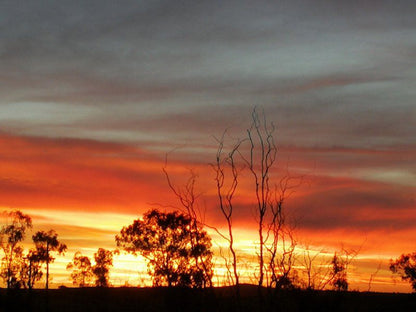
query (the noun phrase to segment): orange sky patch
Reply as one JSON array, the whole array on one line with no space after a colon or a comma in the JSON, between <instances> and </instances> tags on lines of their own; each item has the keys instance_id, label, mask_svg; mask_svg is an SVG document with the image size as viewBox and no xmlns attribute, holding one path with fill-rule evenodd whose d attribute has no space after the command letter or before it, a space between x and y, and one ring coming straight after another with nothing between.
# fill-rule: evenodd
<instances>
[{"instance_id":1,"label":"orange sky patch","mask_svg":"<svg viewBox=\"0 0 416 312\"><path fill-rule=\"evenodd\" d=\"M129 224L151 206L166 209L178 206L178 201L168 188L162 169L165 164L165 155L158 155L144 151L131 145L110 143L88 140L72 140L48 139L2 135L0 139L0 155L2 162L0 169L0 205L6 209L11 208L22 209L32 215L36 229L54 228L69 247L67 254L54 264L57 274L56 283L66 282L69 275L64 268L78 249L91 257L98 247L115 248L114 237L122 227ZM290 162L286 162L284 168L271 173L277 179L288 172L303 179L302 184L294 189L286 205L289 217L296 222L296 235L299 246L310 245L333 252L342 247L358 249L364 260L357 261L351 274L353 288L365 289L365 279L372 275L370 262L376 267L378 262L383 262L383 267L374 283L374 290L392 291L396 288L406 292L410 289L389 280L391 275L386 267L390 258L412 250L412 237L416 238L413 226L415 220L413 187L395 183L389 184L382 179L362 177L349 169L364 167L363 162L355 168L348 157L343 161L345 153L365 157L374 157L373 152L355 151L310 149L299 154L293 149L281 149L278 160L291 156ZM213 158L208 155L199 161L188 162L179 151L168 154L167 169L174 184L182 188L192 169L197 175L196 192L199 196L198 206L201 210L207 223L220 228L224 226L224 221L218 211L213 171L209 164ZM235 197L235 210L234 223L236 227L252 230L236 231L236 240L241 257L255 260L257 241L252 182L248 171L242 171L238 190ZM131 257L123 256L117 257L113 279L114 284L139 284L145 274L142 263L138 272ZM395 154L386 152L375 153L379 163L389 163ZM328 154L337 157L339 165L334 168ZM305 170L315 156L315 166L309 172ZM220 275L222 264L222 258L217 258L217 269ZM213 233L216 241L213 247L225 244ZM249 266L246 261L244 272L251 275Z\"/></svg>"}]
</instances>

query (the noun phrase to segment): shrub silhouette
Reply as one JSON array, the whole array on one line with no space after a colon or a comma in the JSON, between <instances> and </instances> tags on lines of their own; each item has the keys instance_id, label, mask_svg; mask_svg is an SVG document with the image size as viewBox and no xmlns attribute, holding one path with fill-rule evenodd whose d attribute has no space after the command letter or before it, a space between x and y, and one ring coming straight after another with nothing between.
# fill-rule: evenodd
<instances>
[{"instance_id":1,"label":"shrub silhouette","mask_svg":"<svg viewBox=\"0 0 416 312\"><path fill-rule=\"evenodd\" d=\"M152 277L154 286L176 286L200 288L205 286L211 277L207 275L207 271L196 263L195 259L202 257L206 265L212 266L211 260L212 256L211 247L211 240L207 233L199 227L192 226L192 219L178 212L166 213L153 209L145 213L142 219L134 220L133 224L122 228L120 234L116 236L117 245L130 253L136 254L138 253L148 260L148 272ZM198 240L191 240L194 236L198 236ZM193 244L195 241L199 244Z\"/></svg>"}]
</instances>

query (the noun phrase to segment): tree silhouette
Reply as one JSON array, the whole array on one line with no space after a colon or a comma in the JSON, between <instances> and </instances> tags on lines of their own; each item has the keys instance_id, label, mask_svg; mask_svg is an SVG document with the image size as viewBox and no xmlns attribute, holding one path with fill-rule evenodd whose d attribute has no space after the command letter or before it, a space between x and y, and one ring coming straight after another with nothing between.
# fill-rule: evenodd
<instances>
[{"instance_id":1,"label":"tree silhouette","mask_svg":"<svg viewBox=\"0 0 416 312\"><path fill-rule=\"evenodd\" d=\"M288 175L281 178L278 187L276 184L273 190L269 190L268 201L269 218L267 228L265 240L265 249L268 253L268 264L266 274L270 275L268 285L277 289L286 288L293 288L297 273L294 269L296 257L295 250L297 246L297 242L294 236L294 229L296 228L287 221L285 210L285 201L293 194L293 189L299 187L302 182L302 177L292 177ZM267 241L270 241L267 245Z\"/></svg>"},{"instance_id":2,"label":"tree silhouette","mask_svg":"<svg viewBox=\"0 0 416 312\"><path fill-rule=\"evenodd\" d=\"M332 284L335 290L342 291L347 291L348 289L347 272L347 264L343 258L339 256L335 253L332 259L332 275L333 277Z\"/></svg>"},{"instance_id":3,"label":"tree silhouette","mask_svg":"<svg viewBox=\"0 0 416 312\"><path fill-rule=\"evenodd\" d=\"M181 212L186 216L191 219L190 227L192 228L190 236L191 249L203 243L198 240L204 237L198 236L199 228L203 226L204 222L197 204L198 194L195 194L195 185L197 176L193 170L190 170L190 176L187 181L182 187L174 186L168 173L167 168L167 156L165 165L162 169L165 175L170 188L179 201L182 207ZM198 270L203 270L204 274L207 278L203 280L204 286L212 287L212 275L213 275L211 262L211 258L207 258L202 254L194 253L193 257ZM204 263L206 259L208 259L208 263Z\"/></svg>"},{"instance_id":4,"label":"tree silhouette","mask_svg":"<svg viewBox=\"0 0 416 312\"><path fill-rule=\"evenodd\" d=\"M102 248L99 248L97 252L94 255L95 265L92 265L90 260L88 256L83 256L81 252L77 251L74 255L73 261L66 266L67 270L72 270L71 277L73 281L73 284L78 285L81 287L85 287L88 286L94 275L95 277L95 285L98 287L109 287L109 270L113 263L113 252Z\"/></svg>"},{"instance_id":5,"label":"tree silhouette","mask_svg":"<svg viewBox=\"0 0 416 312\"><path fill-rule=\"evenodd\" d=\"M2 261L0 276L6 281L7 288L18 287L17 273L19 273L22 261L23 249L19 244L24 239L27 230L32 227L32 221L30 217L18 210L9 212L6 211L2 213L6 220L5 224L0 228L0 244L4 254Z\"/></svg>"},{"instance_id":6,"label":"tree silhouette","mask_svg":"<svg viewBox=\"0 0 416 312\"><path fill-rule=\"evenodd\" d=\"M248 157L243 157L253 177L254 181L256 204L257 221L259 241L259 276L258 285L262 286L264 282L265 268L265 248L268 236L265 234L267 226L267 214L270 209L270 203L273 199L273 192L270 183L270 179L271 171L276 159L277 152L277 148L275 144L273 134L275 127L273 123L267 124L264 112L262 118L255 108L252 113L252 122L251 126L247 131L250 152Z\"/></svg>"},{"instance_id":7,"label":"tree silhouette","mask_svg":"<svg viewBox=\"0 0 416 312\"><path fill-rule=\"evenodd\" d=\"M17 246L14 250L12 257L4 256L2 260L2 269L0 273L1 278L6 281L7 287L9 289L18 289L23 286L22 279L20 275L22 268L24 264L23 252L23 248L21 246Z\"/></svg>"},{"instance_id":8,"label":"tree silhouette","mask_svg":"<svg viewBox=\"0 0 416 312\"><path fill-rule=\"evenodd\" d=\"M238 285L238 274L236 268L237 259L233 243L232 219L234 206L233 199L236 192L240 173L237 156L241 159L244 166L249 172L253 185L253 194L255 209L258 238L258 282L259 290L265 283L272 287L286 287L292 274L296 243L293 234L293 227L289 227L284 210L284 203L296 187L300 186L303 178L288 175L273 184L277 164L276 160L278 151L274 137L275 126L272 122L268 122L264 113L260 114L255 107L251 115L251 124L247 131L246 139L238 140L227 156L223 157L224 136L218 141L219 145L216 157L216 162L213 166L216 176L215 177L220 210L228 225L228 235L224 238L229 242L228 247L233 258L232 263L235 281ZM283 252L281 248L281 244L285 245ZM226 174L229 176L227 184Z\"/></svg>"},{"instance_id":9,"label":"tree silhouette","mask_svg":"<svg viewBox=\"0 0 416 312\"><path fill-rule=\"evenodd\" d=\"M226 222L228 231L227 235L219 234L228 242L228 249L232 257L231 265L232 267L232 275L229 269L230 278L234 281L236 288L237 301L240 301L239 273L237 267L237 254L234 247L233 218L234 207L233 200L238 184L238 175L239 171L235 161L235 156L242 141L237 142L226 156L223 156L224 142L224 133L220 140L217 140L219 145L216 156L216 162L212 166L215 173L215 179L218 199L219 201L219 208ZM225 258L227 269L228 267L228 259ZM230 178L226 179L229 174Z\"/></svg>"},{"instance_id":10,"label":"tree silhouette","mask_svg":"<svg viewBox=\"0 0 416 312\"><path fill-rule=\"evenodd\" d=\"M412 287L415 292L416 290L416 252L412 253L406 254L403 254L397 259L395 261L391 260L390 265L390 269L393 273L398 274L400 275L402 279L407 281L410 282Z\"/></svg>"},{"instance_id":11,"label":"tree silhouette","mask_svg":"<svg viewBox=\"0 0 416 312\"><path fill-rule=\"evenodd\" d=\"M300 262L300 264L303 268L302 272L304 276L303 281L303 287L308 290L323 290L331 280L332 268L332 258L329 262L325 256L325 251L323 250L312 251L307 243L306 245L302 246L303 252Z\"/></svg>"},{"instance_id":12,"label":"tree silhouette","mask_svg":"<svg viewBox=\"0 0 416 312\"><path fill-rule=\"evenodd\" d=\"M89 257L83 256L81 252L78 251L74 254L73 261L68 264L66 268L68 270L72 270L71 277L74 285L79 285L80 287L84 287L89 285L89 283L92 279L93 274L92 269L91 263Z\"/></svg>"},{"instance_id":13,"label":"tree silhouette","mask_svg":"<svg viewBox=\"0 0 416 312\"><path fill-rule=\"evenodd\" d=\"M36 251L40 258L42 262L46 263L46 283L45 288L48 289L49 287L49 263L51 263L56 259L51 256L51 252L56 252L61 255L67 248L67 246L58 241L58 234L53 230L49 230L48 232L38 231L32 238L36 246Z\"/></svg>"},{"instance_id":14,"label":"tree silhouette","mask_svg":"<svg viewBox=\"0 0 416 312\"><path fill-rule=\"evenodd\" d=\"M175 286L194 287L199 288L204 286L210 277L206 275L205 270L197 266L194 259L200 257L204 258L204 263L211 266L212 253L210 249L211 245L211 240L206 232L198 228L192 226L192 219L185 215L178 212L163 213L155 209L152 209L145 213L142 219L134 220L133 224L123 228L116 237L117 246L122 248L129 253L137 254L138 253L148 260L148 270L153 279L153 284L156 286L166 285L170 287ZM193 236L198 236L198 244L192 246L191 241Z\"/></svg>"},{"instance_id":15,"label":"tree silhouette","mask_svg":"<svg viewBox=\"0 0 416 312\"><path fill-rule=\"evenodd\" d=\"M99 248L97 252L94 255L94 257L96 264L92 267L92 271L96 278L96 279L95 283L97 287L108 287L109 285L109 269L113 264L113 252L102 248Z\"/></svg>"},{"instance_id":16,"label":"tree silhouette","mask_svg":"<svg viewBox=\"0 0 416 312\"><path fill-rule=\"evenodd\" d=\"M330 258L326 255L329 254L324 249L312 251L308 245L303 245L302 249L304 250L300 260L299 265L304 268L300 270L300 271L303 276L303 287L308 290L320 290L329 289L330 285L334 289L340 291L347 291L349 286L348 279L348 268L358 254L361 249L348 249L343 248L339 251L333 253L335 254Z\"/></svg>"},{"instance_id":17,"label":"tree silhouette","mask_svg":"<svg viewBox=\"0 0 416 312\"><path fill-rule=\"evenodd\" d=\"M274 226L272 243L268 246L265 247L270 256L269 260L267 273L270 274L270 280L267 285L277 289L292 289L296 287L295 282L297 275L297 271L294 270L296 258L295 250L297 243L293 236L292 229L288 228L283 230L284 222L278 224L283 228L278 228L277 224L271 224ZM281 246L277 246L279 242Z\"/></svg>"},{"instance_id":18,"label":"tree silhouette","mask_svg":"<svg viewBox=\"0 0 416 312\"><path fill-rule=\"evenodd\" d=\"M25 288L33 289L34 285L35 285L36 281L40 280L44 273L41 270L41 258L37 251L32 249L28 253L24 259L20 274L23 286Z\"/></svg>"}]
</instances>

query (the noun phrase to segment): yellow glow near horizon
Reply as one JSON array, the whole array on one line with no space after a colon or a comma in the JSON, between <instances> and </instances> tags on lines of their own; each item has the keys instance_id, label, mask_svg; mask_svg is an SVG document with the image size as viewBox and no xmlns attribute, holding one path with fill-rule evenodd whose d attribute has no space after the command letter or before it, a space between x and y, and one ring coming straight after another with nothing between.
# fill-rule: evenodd
<instances>
[{"instance_id":1,"label":"yellow glow near horizon","mask_svg":"<svg viewBox=\"0 0 416 312\"><path fill-rule=\"evenodd\" d=\"M83 255L88 256L93 262L93 255L100 247L112 250L116 248L114 237L122 227L130 224L140 216L131 214L54 211L43 209L24 209L23 212L32 216L34 225L33 231L55 229L60 240L68 245L68 250L63 256L53 255L57 259L50 265L51 279L50 284L52 289L62 285L71 286L70 273L66 268L67 264L71 261L76 251L81 251ZM370 254L358 254L350 267L348 274L350 289L366 291L369 287L371 277L371 291L391 291L411 292L410 286L406 283L397 279L393 281L391 273L388 269L390 255ZM110 283L114 286L136 286L140 287L152 285L151 279L148 275L146 261L141 257L122 252L114 257L114 265L110 271ZM257 230L249 228L241 228L235 227L234 232L236 240L234 246L238 256L238 268L241 283L255 283L258 269L257 259L258 245ZM224 263L224 256L227 256L228 249L228 243L213 230L207 229L213 240L214 261L214 277L213 281L216 286L222 286L229 282L227 277L228 271ZM330 259L333 255L334 250L323 251L317 247L310 247L311 254L320 253L320 257ZM31 233L28 233L24 246L26 250L32 247L30 240ZM299 245L297 251L301 255L306 250L304 246ZM36 284L37 289L43 287L44 281L43 279ZM296 265L297 270L303 270L302 265ZM380 270L375 271L380 262L381 264ZM219 229L225 234L225 229Z\"/></svg>"}]
</instances>

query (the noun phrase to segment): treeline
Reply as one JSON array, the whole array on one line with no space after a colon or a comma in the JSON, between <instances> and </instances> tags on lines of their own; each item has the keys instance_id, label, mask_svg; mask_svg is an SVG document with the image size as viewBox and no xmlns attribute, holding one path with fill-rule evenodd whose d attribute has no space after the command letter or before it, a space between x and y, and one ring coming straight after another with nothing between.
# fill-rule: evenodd
<instances>
[{"instance_id":1,"label":"treeline","mask_svg":"<svg viewBox=\"0 0 416 312\"><path fill-rule=\"evenodd\" d=\"M147 261L149 277L153 280L153 286L204 288L213 286L213 256L211 238L200 224L182 212L162 212L152 208L140 218L133 221L131 225L123 227L115 239L118 247L126 252L143 256ZM55 260L53 254L62 254L68 247L58 240L58 234L53 230L36 232L32 237L34 246L25 253L22 244L28 230L32 228L32 220L30 216L16 210L2 212L4 222L0 230L0 241L3 254L1 261L0 275L8 289L32 289L44 275L46 269L45 288L48 289L49 275L49 264ZM348 289L347 271L348 265L355 255L347 252L336 253L328 260L321 260L315 264L321 253L304 250L302 256L293 254L289 256L283 249L281 257L294 258L291 266L304 267L296 270L289 268L277 276L280 282L269 287L276 289L298 289L321 290L330 288L344 291ZM111 251L100 247L94 255L94 262L87 256L78 251L74 254L73 259L66 267L74 285L81 287L95 286L100 287L110 287L109 275L113 262L113 255L118 254L118 249ZM416 290L416 253L402 255L390 263L390 270L411 283L412 287ZM228 282L239 290L239 284ZM270 272L265 269L267 280ZM227 274L232 274L230 267ZM303 271L303 276L298 275Z\"/></svg>"},{"instance_id":2,"label":"treeline","mask_svg":"<svg viewBox=\"0 0 416 312\"><path fill-rule=\"evenodd\" d=\"M148 272L154 286L205 288L213 286L213 256L211 239L200 223L183 213L177 211L171 212L163 212L152 209L128 226L122 228L119 234L115 238L118 247L127 252L135 255L139 254L147 260ZM49 288L49 264L55 261L54 255L64 253L67 249L66 245L58 240L58 234L53 230L36 232L32 237L34 246L25 252L22 243L27 233L32 227L32 218L19 210L2 212L4 223L0 230L0 242L3 255L1 263L0 276L8 288L16 289L21 288L32 289L43 276L46 269L45 288ZM74 254L73 259L66 267L70 272L70 277L74 285L81 287L91 286L93 282L98 287L110 287L109 278L110 269L113 265L113 254L119 254L118 250L112 251L100 248L94 255L94 262L87 256L78 251ZM340 256L334 256L332 261L334 285L341 289L345 283L345 264ZM295 288L295 282L287 274L285 284L281 283L278 287L285 288Z\"/></svg>"},{"instance_id":3,"label":"treeline","mask_svg":"<svg viewBox=\"0 0 416 312\"><path fill-rule=\"evenodd\" d=\"M62 255L67 249L67 245L58 241L58 234L53 230L36 232L32 237L34 246L25 253L22 243L26 236L28 230L32 229L32 218L18 210L12 211L4 211L2 214L3 224L0 230L0 244L4 255L1 259L0 276L8 289L33 289L35 285L44 275L46 269L45 288L49 289L49 264L54 262L54 254ZM96 287L107 287L110 285L109 280L109 272L110 268L113 264L113 253L117 253L117 251L111 251L100 248L94 255L95 264L93 266L88 256L82 255L79 251L75 253L72 261L67 266L67 270L73 271L70 275L74 285L82 287L89 286L92 279L94 278Z\"/></svg>"}]
</instances>

